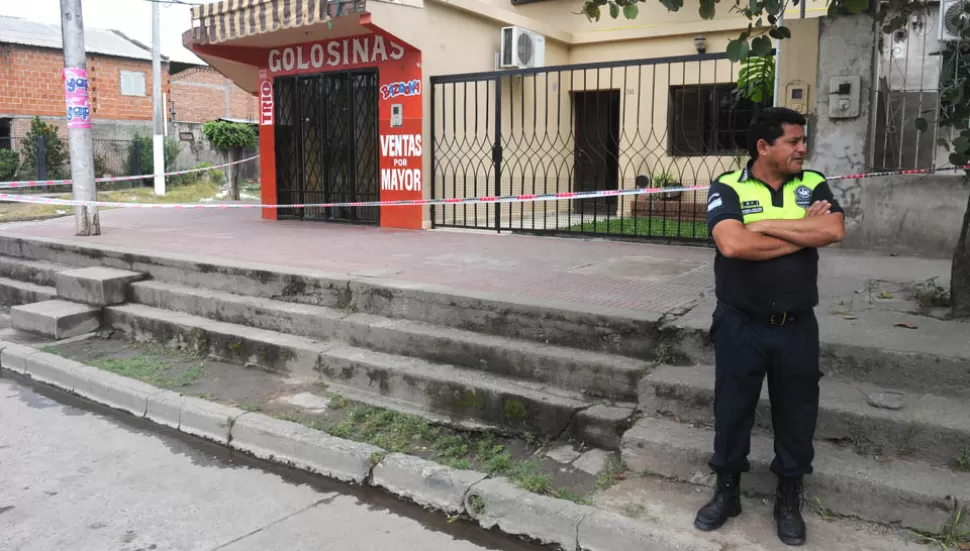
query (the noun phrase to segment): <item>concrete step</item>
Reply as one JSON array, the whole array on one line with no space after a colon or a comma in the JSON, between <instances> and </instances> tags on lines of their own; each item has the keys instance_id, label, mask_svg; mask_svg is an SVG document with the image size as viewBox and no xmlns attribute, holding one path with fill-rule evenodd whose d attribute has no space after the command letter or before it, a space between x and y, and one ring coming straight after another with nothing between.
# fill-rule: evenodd
<instances>
[{"instance_id":1,"label":"concrete step","mask_svg":"<svg viewBox=\"0 0 970 551\"><path fill-rule=\"evenodd\" d=\"M970 402L927 394L902 393L866 383L823 377L820 383L820 402L816 439L833 442L863 455L890 457L900 457L927 462L945 468L965 453L970 442ZM656 369L642 381L639 408L649 415L669 416L683 422L714 426L713 408L715 372L713 367L675 367L663 366ZM772 424L767 385L765 381L757 410L756 425L766 434L770 434Z\"/></svg>"},{"instance_id":2,"label":"concrete step","mask_svg":"<svg viewBox=\"0 0 970 551\"><path fill-rule=\"evenodd\" d=\"M621 400L635 400L637 383L649 366L644 360L482 334L424 323L345 311L319 306L300 304L152 281L143 281L131 284L131 299L140 304L188 313L216 320L318 339L337 339L352 345L387 353L420 358L433 362L459 366L503 376L542 383L580 391L589 395Z\"/></svg>"},{"instance_id":3,"label":"concrete step","mask_svg":"<svg viewBox=\"0 0 970 551\"><path fill-rule=\"evenodd\" d=\"M56 289L53 287L0 277L0 304L10 306L14 306L52 300L57 297Z\"/></svg>"},{"instance_id":4,"label":"concrete step","mask_svg":"<svg viewBox=\"0 0 970 551\"><path fill-rule=\"evenodd\" d=\"M152 340L196 350L226 361L236 362L308 381L320 378L373 395L372 403L380 403L378 396L388 397L388 401L411 404L412 411L427 411L435 418L447 418L453 425L467 427L476 423L518 433L530 433L557 438L567 433L600 446L618 449L620 434L628 428L635 404L603 404L585 400L581 394L474 370L355 347L332 341L323 341L213 320L193 315L136 304L104 308L104 323L140 340Z\"/></svg>"},{"instance_id":5,"label":"concrete step","mask_svg":"<svg viewBox=\"0 0 970 551\"><path fill-rule=\"evenodd\" d=\"M93 332L101 327L101 308L57 299L46 301L16 306L11 309L11 322L14 329L58 340L70 338Z\"/></svg>"},{"instance_id":6,"label":"concrete step","mask_svg":"<svg viewBox=\"0 0 970 551\"><path fill-rule=\"evenodd\" d=\"M961 505L970 499L970 475L907 460L880 462L825 443L817 443L813 473L805 478L807 507L821 506L833 513L885 524L899 524L907 528L936 530L947 521L957 500ZM663 419L644 417L623 435L622 458L631 469L681 481L707 485L713 485L713 477L707 464L713 445L713 431ZM750 459L753 469L742 477L742 489L751 496L774 496L776 479L768 469L774 453L771 438L756 433L752 435Z\"/></svg>"},{"instance_id":7,"label":"concrete step","mask_svg":"<svg viewBox=\"0 0 970 551\"><path fill-rule=\"evenodd\" d=\"M474 419L519 433L543 434L557 438L566 432L578 412L590 405L579 396L571 396L558 389L535 386L477 371L349 346L337 346L321 353L320 370L325 379L377 393L417 405L423 409L451 416L453 420Z\"/></svg>"},{"instance_id":8,"label":"concrete step","mask_svg":"<svg viewBox=\"0 0 970 551\"><path fill-rule=\"evenodd\" d=\"M140 341L154 341L199 352L224 361L237 363L271 372L313 379L318 377L316 370L320 352L336 344L239 325L215 321L187 314L136 304L104 307L104 324L121 331Z\"/></svg>"},{"instance_id":9,"label":"concrete step","mask_svg":"<svg viewBox=\"0 0 970 551\"><path fill-rule=\"evenodd\" d=\"M0 277L8 278L37 285L55 287L55 274L69 269L69 267L48 262L34 261L6 256L0 256Z\"/></svg>"},{"instance_id":10,"label":"concrete step","mask_svg":"<svg viewBox=\"0 0 970 551\"><path fill-rule=\"evenodd\" d=\"M289 302L314 305L424 323L473 332L649 360L655 359L660 339L660 314L480 292L463 291L426 284L322 273L317 271L277 268L228 262L207 262L174 255L139 253L116 248L60 243L39 239L0 235L0 252L26 259L63 263L78 267L103 266L144 273L153 280L220 291L230 289L235 293Z\"/></svg>"},{"instance_id":11,"label":"concrete step","mask_svg":"<svg viewBox=\"0 0 970 551\"><path fill-rule=\"evenodd\" d=\"M842 314L834 314L818 308L816 312L820 327L820 353L822 368L826 375L908 391L963 398L970 392L970 338L970 323L900 313L893 311L865 311L865 323L844 318ZM665 329L678 353L690 361L682 364L714 365L714 351L709 335L711 316L716 304L712 299L676 321L678 329ZM917 330L895 326L899 322L916 323Z\"/></svg>"}]
</instances>

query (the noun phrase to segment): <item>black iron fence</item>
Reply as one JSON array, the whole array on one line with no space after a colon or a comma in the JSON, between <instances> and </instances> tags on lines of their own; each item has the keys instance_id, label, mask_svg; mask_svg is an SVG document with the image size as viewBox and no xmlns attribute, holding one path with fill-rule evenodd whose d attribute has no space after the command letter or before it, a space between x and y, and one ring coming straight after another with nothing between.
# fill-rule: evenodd
<instances>
[{"instance_id":1,"label":"black iron fence","mask_svg":"<svg viewBox=\"0 0 970 551\"><path fill-rule=\"evenodd\" d=\"M0 181L15 180L57 180L70 178L70 156L67 138L40 135L0 138ZM131 176L152 172L150 138L146 145L146 140L131 140L93 139L95 177ZM150 179L127 182L116 182L100 184L99 189L117 189L151 184ZM55 192L69 190L69 185L39 188L26 188L21 191L33 193Z\"/></svg>"},{"instance_id":2,"label":"black iron fence","mask_svg":"<svg viewBox=\"0 0 970 551\"><path fill-rule=\"evenodd\" d=\"M734 96L738 68L723 53L432 77L432 181L434 198L462 198L495 195L536 194L659 187L672 189L708 185L718 174L741 167L746 159L745 134L756 104ZM510 204L451 205L435 206L432 211L433 226L528 232L609 236L709 242L706 220L706 190Z\"/></svg>"}]
</instances>

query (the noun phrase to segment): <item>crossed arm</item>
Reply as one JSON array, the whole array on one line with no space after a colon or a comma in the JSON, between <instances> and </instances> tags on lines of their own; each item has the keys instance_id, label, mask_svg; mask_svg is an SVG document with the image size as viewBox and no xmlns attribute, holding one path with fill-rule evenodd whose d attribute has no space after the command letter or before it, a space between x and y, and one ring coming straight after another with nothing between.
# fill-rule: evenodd
<instances>
[{"instance_id":1,"label":"crossed arm","mask_svg":"<svg viewBox=\"0 0 970 551\"><path fill-rule=\"evenodd\" d=\"M748 260L768 260L796 252L804 248L819 248L842 240L844 236L844 214L840 212L830 212L831 204L825 199L816 202L806 210L805 218L794 220L764 220L745 225L741 221L734 218L724 218L716 222L711 233L721 253L726 257Z\"/></svg>"}]
</instances>

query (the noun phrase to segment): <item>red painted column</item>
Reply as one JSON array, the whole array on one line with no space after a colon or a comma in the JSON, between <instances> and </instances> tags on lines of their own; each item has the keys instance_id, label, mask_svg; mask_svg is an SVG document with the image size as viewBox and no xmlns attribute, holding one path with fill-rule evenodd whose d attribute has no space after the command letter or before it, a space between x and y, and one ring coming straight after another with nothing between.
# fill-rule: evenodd
<instances>
[{"instance_id":1,"label":"red painted column","mask_svg":"<svg viewBox=\"0 0 970 551\"><path fill-rule=\"evenodd\" d=\"M265 69L259 69L259 139L261 190L261 204L277 204L277 193L275 147L275 110L272 78ZM263 208L262 219L277 220L277 209L269 208Z\"/></svg>"},{"instance_id":2,"label":"red painted column","mask_svg":"<svg viewBox=\"0 0 970 551\"><path fill-rule=\"evenodd\" d=\"M423 116L421 52L408 46L401 60L384 62L378 65L380 89L379 110L380 168L380 197L382 201L423 199L424 176L423 171ZM386 206L381 208L380 225L384 227L411 229L423 229L423 206Z\"/></svg>"}]
</instances>

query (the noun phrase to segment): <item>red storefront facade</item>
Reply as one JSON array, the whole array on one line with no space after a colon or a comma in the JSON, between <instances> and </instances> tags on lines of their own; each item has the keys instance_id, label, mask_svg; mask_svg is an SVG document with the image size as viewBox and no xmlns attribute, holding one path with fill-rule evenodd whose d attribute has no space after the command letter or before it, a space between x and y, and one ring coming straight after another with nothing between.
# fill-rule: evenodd
<instances>
[{"instance_id":1,"label":"red storefront facade","mask_svg":"<svg viewBox=\"0 0 970 551\"><path fill-rule=\"evenodd\" d=\"M262 47L199 44L187 40L189 47L202 57L218 57L258 76L260 158L262 179L262 204L280 206L262 210L265 219L294 218L369 223L391 228L422 229L424 212L421 206L323 208L311 206L315 204L422 199L424 195L423 82L420 50L371 23L369 14L350 15L358 23L344 36Z\"/></svg>"}]
</instances>

